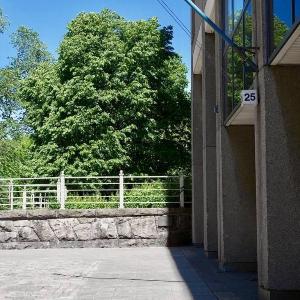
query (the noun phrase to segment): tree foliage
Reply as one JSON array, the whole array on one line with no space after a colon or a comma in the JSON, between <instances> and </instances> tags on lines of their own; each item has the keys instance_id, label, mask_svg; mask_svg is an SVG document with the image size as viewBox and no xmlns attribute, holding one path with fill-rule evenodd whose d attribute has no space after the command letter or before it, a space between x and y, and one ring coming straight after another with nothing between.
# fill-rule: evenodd
<instances>
[{"instance_id":1,"label":"tree foliage","mask_svg":"<svg viewBox=\"0 0 300 300\"><path fill-rule=\"evenodd\" d=\"M24 111L23 104L18 92L22 80L26 78L31 71L36 68L38 64L44 61L51 61L50 55L46 49L45 45L41 42L37 33L32 30L22 26L12 35L11 42L16 51L16 57L12 57L8 66L0 69L0 176L25 176L30 174L30 159L31 155L30 148L31 143L30 138L26 132L23 120L23 115ZM4 16L0 8L0 32L3 32L4 28L8 23Z\"/></svg>"},{"instance_id":2,"label":"tree foliage","mask_svg":"<svg viewBox=\"0 0 300 300\"><path fill-rule=\"evenodd\" d=\"M99 13L83 13L70 23L59 50L59 58L57 63L44 63L34 70L24 82L19 96L26 101L27 118L29 126L33 129L33 135L36 172L45 175L57 175L63 168L67 174L79 175L104 174L116 174L120 168L132 173L163 173L180 168L189 168L190 120L190 99L187 91L186 68L171 46L173 36L171 27L161 29L156 18L145 21L128 21L107 9Z\"/></svg>"},{"instance_id":3,"label":"tree foliage","mask_svg":"<svg viewBox=\"0 0 300 300\"><path fill-rule=\"evenodd\" d=\"M5 29L8 24L8 20L7 19L3 13L2 9L0 7L0 33L3 33Z\"/></svg>"},{"instance_id":4,"label":"tree foliage","mask_svg":"<svg viewBox=\"0 0 300 300\"><path fill-rule=\"evenodd\" d=\"M24 78L41 63L47 61L51 61L52 59L50 54L47 50L46 46L40 39L39 34L31 29L24 26L20 26L15 33L13 33L11 38L11 42L17 53L16 56L11 58L10 67L17 72L20 78Z\"/></svg>"}]
</instances>

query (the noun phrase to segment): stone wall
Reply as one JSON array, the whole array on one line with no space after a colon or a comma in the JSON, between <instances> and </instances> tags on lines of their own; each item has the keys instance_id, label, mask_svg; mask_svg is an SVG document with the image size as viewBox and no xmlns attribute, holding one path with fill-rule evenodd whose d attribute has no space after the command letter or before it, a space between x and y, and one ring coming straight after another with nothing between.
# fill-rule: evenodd
<instances>
[{"instance_id":1,"label":"stone wall","mask_svg":"<svg viewBox=\"0 0 300 300\"><path fill-rule=\"evenodd\" d=\"M191 241L191 213L190 209L116 209L82 210L41 210L0 212L0 249L48 248L77 247L127 247L150 246L177 246L189 244Z\"/></svg>"}]
</instances>

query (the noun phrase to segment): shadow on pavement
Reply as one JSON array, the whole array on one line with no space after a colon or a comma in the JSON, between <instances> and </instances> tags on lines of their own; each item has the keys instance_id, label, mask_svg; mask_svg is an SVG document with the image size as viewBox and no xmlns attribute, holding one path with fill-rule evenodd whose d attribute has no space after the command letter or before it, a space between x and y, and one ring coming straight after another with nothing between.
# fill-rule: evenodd
<instances>
[{"instance_id":1,"label":"shadow on pavement","mask_svg":"<svg viewBox=\"0 0 300 300\"><path fill-rule=\"evenodd\" d=\"M192 299L207 300L258 300L257 289L257 274L250 272L245 273L239 272L223 272L219 270L217 260L206 257L202 248L194 247L183 247L181 248L169 248L170 254L182 278L189 290Z\"/></svg>"}]
</instances>

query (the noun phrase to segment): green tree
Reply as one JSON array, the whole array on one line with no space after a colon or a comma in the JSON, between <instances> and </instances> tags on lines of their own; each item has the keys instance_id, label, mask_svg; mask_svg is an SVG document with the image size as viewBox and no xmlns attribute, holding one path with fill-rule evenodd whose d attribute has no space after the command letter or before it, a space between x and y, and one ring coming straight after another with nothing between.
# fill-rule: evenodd
<instances>
[{"instance_id":1,"label":"green tree","mask_svg":"<svg viewBox=\"0 0 300 300\"><path fill-rule=\"evenodd\" d=\"M6 67L0 69L0 177L5 176L24 176L30 174L30 156L31 158L30 147L31 143L30 138L25 129L23 119L24 110L22 100L19 96L18 91L22 80L27 77L29 73L43 61L51 61L51 58L44 45L40 40L38 34L30 29L22 26L12 35L11 42L17 53L15 57L11 58L10 64ZM0 30L3 30L6 21L2 21L3 17L2 11L0 11Z\"/></svg>"},{"instance_id":2,"label":"green tree","mask_svg":"<svg viewBox=\"0 0 300 300\"><path fill-rule=\"evenodd\" d=\"M7 18L5 17L1 8L0 9L0 33L3 33L5 29L8 24Z\"/></svg>"},{"instance_id":3,"label":"green tree","mask_svg":"<svg viewBox=\"0 0 300 300\"><path fill-rule=\"evenodd\" d=\"M33 130L36 172L45 175L56 175L63 169L69 174L116 174L120 168L132 173L163 173L180 168L189 168L190 120L190 98L187 92L186 68L171 46L173 36L171 27L161 29L156 18L145 21L128 21L107 9L99 13L83 13L70 23L67 33L60 46L58 63L54 64L44 63L25 80L20 95L26 102L28 124Z\"/></svg>"},{"instance_id":4,"label":"green tree","mask_svg":"<svg viewBox=\"0 0 300 300\"><path fill-rule=\"evenodd\" d=\"M47 50L46 46L40 39L39 34L31 29L24 26L20 26L15 33L12 34L11 39L12 46L16 49L16 57L11 57L10 68L16 71L21 78L25 77L41 63L47 61L51 61L52 59L50 54Z\"/></svg>"}]
</instances>

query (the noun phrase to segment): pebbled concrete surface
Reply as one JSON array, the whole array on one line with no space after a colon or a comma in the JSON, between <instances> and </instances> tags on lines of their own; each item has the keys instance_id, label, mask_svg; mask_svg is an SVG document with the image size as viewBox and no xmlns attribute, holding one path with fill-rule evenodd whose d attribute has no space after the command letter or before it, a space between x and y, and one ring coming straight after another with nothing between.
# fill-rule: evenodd
<instances>
[{"instance_id":1,"label":"pebbled concrete surface","mask_svg":"<svg viewBox=\"0 0 300 300\"><path fill-rule=\"evenodd\" d=\"M20 299L24 300L35 299L80 299L84 300L97 299L169 299L183 300L188 299L211 300L222 299L220 300L256 299L256 283L253 279L253 274L225 273L220 273L216 267L214 261L206 259L201 250L193 247L183 248L155 248L69 249L51 249L5 250L0 251L0 299Z\"/></svg>"}]
</instances>

